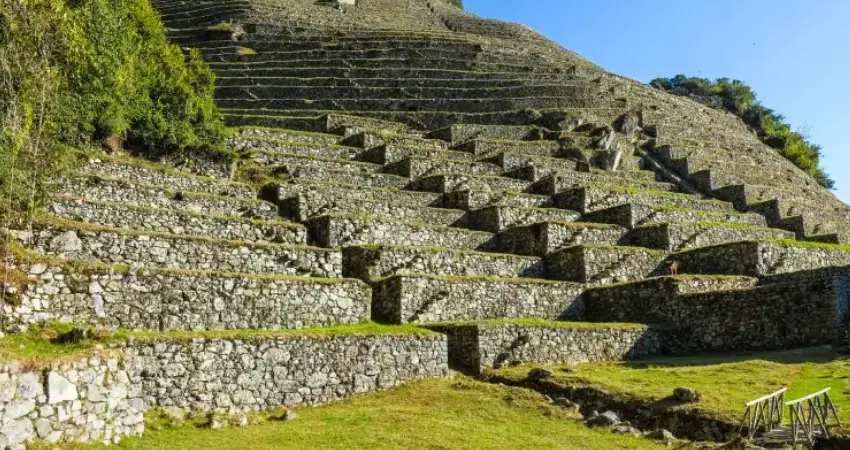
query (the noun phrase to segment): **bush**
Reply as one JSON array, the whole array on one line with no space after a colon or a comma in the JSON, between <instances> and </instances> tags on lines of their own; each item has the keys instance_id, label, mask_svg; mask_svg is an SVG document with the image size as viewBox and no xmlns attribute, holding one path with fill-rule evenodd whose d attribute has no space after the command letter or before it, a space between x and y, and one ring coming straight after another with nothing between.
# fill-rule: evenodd
<instances>
[{"instance_id":1,"label":"bush","mask_svg":"<svg viewBox=\"0 0 850 450\"><path fill-rule=\"evenodd\" d=\"M681 96L687 96L713 107L725 109L737 115L757 131L762 141L774 148L784 157L813 177L819 184L832 190L834 182L819 165L822 150L820 146L810 143L804 135L791 129L790 125L785 122L783 116L764 106L757 100L757 96L749 86L739 80L730 80L726 78L720 78L714 81L703 78L685 76L680 74L672 78L656 78L649 83L654 87Z\"/></svg>"},{"instance_id":2,"label":"bush","mask_svg":"<svg viewBox=\"0 0 850 450\"><path fill-rule=\"evenodd\" d=\"M0 0L0 156L0 190L4 201L0 213L30 211L46 198L46 179L64 167L71 147L59 143L79 145L108 138L126 142L142 153L178 152L185 149L219 145L224 139L224 128L213 100L214 76L195 51L185 57L179 48L167 42L164 27L146 0L79 0L68 2L61 0Z\"/></svg>"}]
</instances>

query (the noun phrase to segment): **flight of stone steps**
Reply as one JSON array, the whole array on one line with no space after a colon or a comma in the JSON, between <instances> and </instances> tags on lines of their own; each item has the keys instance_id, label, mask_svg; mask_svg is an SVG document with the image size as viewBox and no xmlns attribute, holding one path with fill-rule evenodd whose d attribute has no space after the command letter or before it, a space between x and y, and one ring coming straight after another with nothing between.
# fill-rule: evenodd
<instances>
[{"instance_id":1,"label":"flight of stone steps","mask_svg":"<svg viewBox=\"0 0 850 450\"><path fill-rule=\"evenodd\" d=\"M7 315L27 324L51 319L140 330L298 329L375 321L387 324L420 324L448 335L448 359L455 367L472 371L517 362L576 362L628 358L660 353L791 346L830 342L838 332L850 288L833 277L850 264L850 248L796 241L793 232L769 227L764 215L737 212L731 203L678 192L677 186L660 181L637 154L624 154L620 171L585 166L560 144L528 126L453 126L426 133L410 131L400 124L337 114L316 119L306 131L247 127L235 129L227 144L237 157L219 170L198 163L206 172L267 173L262 185L241 184L224 177L212 178L127 156L84 152L79 170L63 178L49 207L49 215L17 235L26 247L44 255L106 264L86 277L69 264L64 278L84 277L83 289L43 288L16 309L7 307ZM813 326L791 326L796 314L819 312ZM605 153L577 131L569 142L588 143L582 154ZM792 284L772 277L781 274L794 275ZM831 266L839 272L820 273Z\"/></svg>"}]
</instances>

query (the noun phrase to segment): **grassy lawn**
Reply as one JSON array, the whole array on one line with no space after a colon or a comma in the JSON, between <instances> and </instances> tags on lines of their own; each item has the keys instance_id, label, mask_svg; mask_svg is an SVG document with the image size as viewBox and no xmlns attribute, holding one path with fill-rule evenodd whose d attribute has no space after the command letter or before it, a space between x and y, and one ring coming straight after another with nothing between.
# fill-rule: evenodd
<instances>
[{"instance_id":1,"label":"grassy lawn","mask_svg":"<svg viewBox=\"0 0 850 450\"><path fill-rule=\"evenodd\" d=\"M352 400L322 407L297 409L298 417L290 422L272 422L240 428L202 429L187 425L177 428L149 430L143 438L130 438L115 446L106 447L81 445L62 447L68 449L122 448L127 449L243 449L262 450L283 449L505 449L532 448L602 450L622 449L649 450L667 448L653 441L614 434L606 430L591 430L577 420L573 414L545 403L539 394L527 390L487 384L463 378L452 380L433 380L413 384L389 391L358 396Z\"/></svg>"},{"instance_id":2,"label":"grassy lawn","mask_svg":"<svg viewBox=\"0 0 850 450\"><path fill-rule=\"evenodd\" d=\"M837 354L828 347L779 352L691 357L665 358L619 363L597 363L572 366L567 370L556 370L552 381L565 385L594 386L613 393L654 401L670 396L675 388L685 386L695 388L702 396L702 400L694 406L704 411L727 419L740 420L747 402L787 386L786 400L792 400L827 387L832 387L830 395L835 403L843 424L850 424L850 359ZM521 379L527 375L529 368L520 366L494 372L513 379ZM687 405L679 407L695 407Z\"/></svg>"}]
</instances>

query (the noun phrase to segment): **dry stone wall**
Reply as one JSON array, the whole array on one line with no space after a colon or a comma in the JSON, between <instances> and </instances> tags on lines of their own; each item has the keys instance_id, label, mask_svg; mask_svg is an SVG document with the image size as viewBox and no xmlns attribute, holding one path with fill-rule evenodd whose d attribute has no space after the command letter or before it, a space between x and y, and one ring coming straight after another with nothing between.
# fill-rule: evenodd
<instances>
[{"instance_id":1,"label":"dry stone wall","mask_svg":"<svg viewBox=\"0 0 850 450\"><path fill-rule=\"evenodd\" d=\"M390 323L461 321L534 317L552 320L567 317L578 317L574 303L585 288L578 284L502 278L475 278L453 279L449 277L395 276L374 283L373 306L373 315L376 319Z\"/></svg>"},{"instance_id":2,"label":"dry stone wall","mask_svg":"<svg viewBox=\"0 0 850 450\"><path fill-rule=\"evenodd\" d=\"M63 442L117 442L124 436L141 435L144 430L143 413L145 409L140 385L123 366L119 356L105 353L81 358L75 361L56 363L46 368L28 369L15 362L6 363L0 366L0 409L2 413L0 420L0 448L24 448L24 443L36 440L52 443Z\"/></svg>"},{"instance_id":3,"label":"dry stone wall","mask_svg":"<svg viewBox=\"0 0 850 450\"><path fill-rule=\"evenodd\" d=\"M111 203L95 203L79 200L64 199L53 201L50 206L50 212L57 217L113 227L209 237L215 239L238 240L295 244L307 244L306 230L303 226L277 221L264 221L243 219L239 217L220 217L196 213L190 213L156 209L130 208Z\"/></svg>"},{"instance_id":4,"label":"dry stone wall","mask_svg":"<svg viewBox=\"0 0 850 450\"><path fill-rule=\"evenodd\" d=\"M166 331L177 330L264 329L287 329L360 323L370 319L370 289L359 280L337 279L315 280L308 278L280 277L256 277L158 270L118 273L105 269L88 269L65 265L49 266L37 263L30 270L30 275L37 278L39 282L22 292L19 305L4 304L6 326L38 323L50 320L105 326L113 328Z\"/></svg>"},{"instance_id":5,"label":"dry stone wall","mask_svg":"<svg viewBox=\"0 0 850 450\"><path fill-rule=\"evenodd\" d=\"M447 333L449 341L449 358L452 364L477 373L487 368L530 362L545 364L570 364L599 361L607 361L638 358L658 354L664 351L667 345L667 338L664 333L637 325L629 326L576 326L540 325L536 326L517 323L496 323L492 324L464 325L447 327L435 326L439 331Z\"/></svg>"},{"instance_id":6,"label":"dry stone wall","mask_svg":"<svg viewBox=\"0 0 850 450\"><path fill-rule=\"evenodd\" d=\"M759 276L798 272L833 266L845 266L850 264L850 252L847 247L821 245L795 245L790 242L738 242L701 248L674 254L670 258L679 262L681 273L710 274L721 274Z\"/></svg>"},{"instance_id":7,"label":"dry stone wall","mask_svg":"<svg viewBox=\"0 0 850 450\"><path fill-rule=\"evenodd\" d=\"M194 339L189 341L131 342L122 347L130 376L141 383L146 407L171 406L196 410L208 410L232 413L258 410L275 406L314 405L346 398L353 394L390 388L411 381L448 375L447 339L438 335L332 335L323 337L318 335L273 338L251 337L240 339Z\"/></svg>"},{"instance_id":8,"label":"dry stone wall","mask_svg":"<svg viewBox=\"0 0 850 450\"><path fill-rule=\"evenodd\" d=\"M51 226L43 226L31 232L19 233L22 242L43 254L87 260L181 269L196 269L247 273L326 277L337 278L342 276L342 259L339 251L297 246L274 245L270 244L232 245L232 241L211 241L204 239L193 239L180 236L166 236L155 234L124 234L111 231L67 230Z\"/></svg>"},{"instance_id":9,"label":"dry stone wall","mask_svg":"<svg viewBox=\"0 0 850 450\"><path fill-rule=\"evenodd\" d=\"M676 281L664 279L618 287L591 289L584 294L584 319L604 322L626 320L662 326L675 331L676 338L670 341L671 351L681 352L727 350L789 348L833 343L846 336L850 321L846 278L821 277L787 283L777 283L741 290L738 283L730 281L727 290L722 289L703 292L682 293L677 290ZM726 284L722 279L712 284L716 287Z\"/></svg>"}]
</instances>

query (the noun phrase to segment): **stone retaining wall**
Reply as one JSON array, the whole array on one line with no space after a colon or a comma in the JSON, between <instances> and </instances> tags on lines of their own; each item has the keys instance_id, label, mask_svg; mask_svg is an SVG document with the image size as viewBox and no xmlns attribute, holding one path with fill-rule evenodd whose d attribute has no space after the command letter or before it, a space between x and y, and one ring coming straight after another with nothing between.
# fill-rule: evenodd
<instances>
[{"instance_id":1,"label":"stone retaining wall","mask_svg":"<svg viewBox=\"0 0 850 450\"><path fill-rule=\"evenodd\" d=\"M515 278L520 277L543 278L543 263L537 258L476 252L456 251L445 249L422 247L396 247L392 246L382 247L362 246L364 247L345 247L343 251L345 277L367 280L395 275L425 274L449 276L491 276Z\"/></svg>"},{"instance_id":2,"label":"stone retaining wall","mask_svg":"<svg viewBox=\"0 0 850 450\"><path fill-rule=\"evenodd\" d=\"M581 244L616 245L624 235L626 230L614 225L602 225L578 223L543 222L531 225L514 227L499 233L498 238L497 250L506 253L535 256L544 256L559 249Z\"/></svg>"},{"instance_id":3,"label":"stone retaining wall","mask_svg":"<svg viewBox=\"0 0 850 450\"><path fill-rule=\"evenodd\" d=\"M146 407L171 406L196 410L211 410L231 413L256 410L283 405L321 404L346 398L353 394L390 388L407 382L448 375L447 341L445 336L435 335L358 335L296 336L285 337L252 337L232 339L195 339L188 341L130 342L122 346L130 377L141 382Z\"/></svg>"},{"instance_id":4,"label":"stone retaining wall","mask_svg":"<svg viewBox=\"0 0 850 450\"><path fill-rule=\"evenodd\" d=\"M50 205L50 213L57 217L113 227L209 237L216 239L241 240L259 242L268 242L306 245L307 235L305 227L281 221L266 221L250 220L237 217L221 217L170 210L127 207L111 203L96 203L66 198L57 198Z\"/></svg>"},{"instance_id":5,"label":"stone retaining wall","mask_svg":"<svg viewBox=\"0 0 850 450\"><path fill-rule=\"evenodd\" d=\"M170 268L212 270L223 272L232 272L337 278L342 277L342 260L340 251L297 246L246 244L235 245L235 241L213 241L153 234L145 235L119 233L106 229L102 231L68 230L48 225L37 225L32 233L26 232L19 233L22 242L41 254L88 260Z\"/></svg>"},{"instance_id":6,"label":"stone retaining wall","mask_svg":"<svg viewBox=\"0 0 850 450\"><path fill-rule=\"evenodd\" d=\"M42 369L26 369L16 362L5 363L0 368L0 408L3 412L0 422L0 448L23 448L24 443L36 440L52 443L82 441L116 443L124 436L141 435L144 430L143 416L144 408L141 385L133 380L122 366L119 356L103 354L80 358L75 361L57 363Z\"/></svg>"},{"instance_id":7,"label":"stone retaining wall","mask_svg":"<svg viewBox=\"0 0 850 450\"><path fill-rule=\"evenodd\" d=\"M845 247L805 245L798 246L767 242L746 241L701 248L671 255L671 259L680 262L680 273L745 275L750 276L764 276L810 270L825 267L850 265L850 252Z\"/></svg>"},{"instance_id":8,"label":"stone retaining wall","mask_svg":"<svg viewBox=\"0 0 850 450\"><path fill-rule=\"evenodd\" d=\"M836 343L846 337L850 316L850 296L847 282L827 277L781 284L773 284L747 289L737 289L681 294L674 290L669 279L660 279L654 283L633 284L630 295L623 295L623 289L591 289L584 295L585 319L604 322L621 321L660 325L676 330L676 339L671 341L671 350L677 352L792 348Z\"/></svg>"},{"instance_id":9,"label":"stone retaining wall","mask_svg":"<svg viewBox=\"0 0 850 450\"><path fill-rule=\"evenodd\" d=\"M627 282L645 278L660 271L665 254L659 251L641 248L609 246L588 246L580 245L550 253L545 257L546 277L552 279L571 281L590 284L609 284Z\"/></svg>"},{"instance_id":10,"label":"stone retaining wall","mask_svg":"<svg viewBox=\"0 0 850 450\"><path fill-rule=\"evenodd\" d=\"M198 192L219 195L224 195L247 198L254 198L256 194L255 190L249 186L230 182L226 179L220 179L197 177L189 173L182 173L178 171L155 167L128 163L119 160L105 159L90 159L82 170L87 173L157 186L167 186L171 189L180 191Z\"/></svg>"},{"instance_id":11,"label":"stone retaining wall","mask_svg":"<svg viewBox=\"0 0 850 450\"><path fill-rule=\"evenodd\" d=\"M107 269L89 270L69 265L48 266L39 263L31 268L30 274L40 282L21 293L19 305L4 304L6 326L23 325L51 320L81 324L102 325L112 328L167 331L178 330L255 329L286 329L358 323L369 320L371 295L369 287L357 280L317 280L306 278L229 276L222 275L156 270L137 273L111 273Z\"/></svg>"},{"instance_id":12,"label":"stone retaining wall","mask_svg":"<svg viewBox=\"0 0 850 450\"><path fill-rule=\"evenodd\" d=\"M374 283L373 306L373 315L377 320L396 324L413 322L422 323L448 321L460 321L533 317L547 319L578 316L576 301L583 291L583 286L571 283L526 281L519 279L430 277L424 276L396 276Z\"/></svg>"},{"instance_id":13,"label":"stone retaining wall","mask_svg":"<svg viewBox=\"0 0 850 450\"><path fill-rule=\"evenodd\" d=\"M621 327L617 326L607 327L603 325L596 327L559 325L549 326L505 323L507 324L479 324L441 327L437 328L448 335L450 352L449 359L453 365L478 373L487 368L526 362L541 364L570 364L588 362L611 361L644 357L661 353L667 347L665 334L641 326Z\"/></svg>"},{"instance_id":14,"label":"stone retaining wall","mask_svg":"<svg viewBox=\"0 0 850 450\"><path fill-rule=\"evenodd\" d=\"M131 183L126 181L95 176L77 176L63 179L59 182L56 190L93 201L113 202L134 206L190 211L212 215L273 218L277 217L277 208L271 203L251 198L229 197L189 192L179 192L142 183Z\"/></svg>"},{"instance_id":15,"label":"stone retaining wall","mask_svg":"<svg viewBox=\"0 0 850 450\"><path fill-rule=\"evenodd\" d=\"M492 248L493 234L450 227L437 227L426 224L400 222L379 217L357 216L342 216L330 215L315 218L308 222L309 233L320 247L333 248L356 245L381 244L389 245L434 246L448 248L474 250L483 250Z\"/></svg>"}]
</instances>

